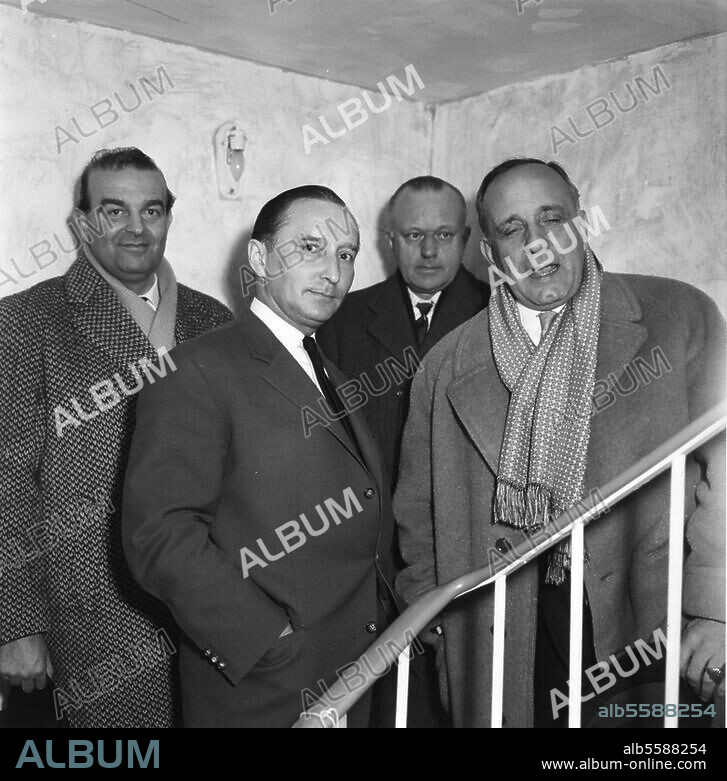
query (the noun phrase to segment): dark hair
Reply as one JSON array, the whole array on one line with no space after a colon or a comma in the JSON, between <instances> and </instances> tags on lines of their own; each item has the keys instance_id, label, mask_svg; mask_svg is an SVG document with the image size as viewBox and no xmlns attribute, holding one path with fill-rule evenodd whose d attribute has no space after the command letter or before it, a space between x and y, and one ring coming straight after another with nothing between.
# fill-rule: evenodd
<instances>
[{"instance_id":1,"label":"dark hair","mask_svg":"<svg viewBox=\"0 0 727 781\"><path fill-rule=\"evenodd\" d=\"M251 238L263 242L271 251L276 234L284 225L290 208L299 200L311 199L329 202L347 209L345 202L330 188L320 185L303 185L282 192L264 204L256 218L252 233Z\"/></svg>"},{"instance_id":2,"label":"dark hair","mask_svg":"<svg viewBox=\"0 0 727 781\"><path fill-rule=\"evenodd\" d=\"M485 225L485 214L483 204L485 195L488 188L497 177L514 168L524 165L538 164L548 167L557 173L567 184L575 205L579 206L580 193L562 166L553 161L547 162L543 160L534 158L513 158L505 161L496 166L486 174L478 190L476 198L476 206L479 224L483 234L487 235Z\"/></svg>"},{"instance_id":3,"label":"dark hair","mask_svg":"<svg viewBox=\"0 0 727 781\"><path fill-rule=\"evenodd\" d=\"M399 186L389 200L389 217L390 217L397 198L406 190L412 190L416 192L428 191L439 192L446 188L451 189L458 196L465 216L467 208L465 199L460 190L453 185L438 177L428 175L424 175L410 179Z\"/></svg>"},{"instance_id":4,"label":"dark hair","mask_svg":"<svg viewBox=\"0 0 727 781\"><path fill-rule=\"evenodd\" d=\"M156 171L164 177L161 171L152 159L136 147L123 147L125 148L104 149L98 150L85 167L81 175L79 197L77 208L86 214L90 209L88 190L88 180L91 170L103 170L118 171L127 168ZM167 186L165 180L166 194L165 212L170 212L176 199Z\"/></svg>"}]
</instances>

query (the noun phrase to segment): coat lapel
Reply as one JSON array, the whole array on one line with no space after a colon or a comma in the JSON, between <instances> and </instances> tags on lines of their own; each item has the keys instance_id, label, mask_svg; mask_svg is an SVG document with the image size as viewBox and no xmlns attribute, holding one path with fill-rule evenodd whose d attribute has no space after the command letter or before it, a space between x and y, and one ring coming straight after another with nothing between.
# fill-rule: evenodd
<instances>
[{"instance_id":1,"label":"coat lapel","mask_svg":"<svg viewBox=\"0 0 727 781\"><path fill-rule=\"evenodd\" d=\"M475 278L465 269L461 267L451 284L443 291L439 301L434 310L431 325L423 342L420 352L422 356L445 335L471 317L484 306L479 295L475 293L473 286L476 282Z\"/></svg>"},{"instance_id":2,"label":"coat lapel","mask_svg":"<svg viewBox=\"0 0 727 781\"><path fill-rule=\"evenodd\" d=\"M618 276L606 273L603 278L601 293L601 318L598 347L598 356L596 372L596 380L607 381L610 388L619 378L647 338L647 329L640 324L642 316L640 305L631 291Z\"/></svg>"},{"instance_id":3,"label":"coat lapel","mask_svg":"<svg viewBox=\"0 0 727 781\"><path fill-rule=\"evenodd\" d=\"M242 336L253 356L266 362L269 366L262 372L262 378L301 410L301 431L303 424L302 411L306 408L316 415L322 416L321 395L306 373L271 332L254 313L247 310L238 319L238 326ZM335 420L325 427L328 434L336 438L354 458L365 466L340 421ZM326 368L335 385L341 385L346 380L331 363L324 358ZM358 435L356 425L352 422L354 432Z\"/></svg>"},{"instance_id":4,"label":"coat lapel","mask_svg":"<svg viewBox=\"0 0 727 781\"><path fill-rule=\"evenodd\" d=\"M488 312L484 310L466 325L457 344L454 360L454 379L447 388L447 395L460 422L493 472L497 474L501 443L503 438L510 394L499 378L490 347Z\"/></svg>"},{"instance_id":5,"label":"coat lapel","mask_svg":"<svg viewBox=\"0 0 727 781\"><path fill-rule=\"evenodd\" d=\"M195 312L190 309L188 298L183 291L182 286L178 285L177 308L174 333L177 344L185 342L199 334L199 326L195 327Z\"/></svg>"},{"instance_id":6,"label":"coat lapel","mask_svg":"<svg viewBox=\"0 0 727 781\"><path fill-rule=\"evenodd\" d=\"M386 280L375 299L370 302L369 307L372 317L367 329L371 337L376 341L391 355L400 360L407 348L416 344L412 318L408 301L405 296L402 283L397 272Z\"/></svg>"},{"instance_id":7,"label":"coat lapel","mask_svg":"<svg viewBox=\"0 0 727 781\"><path fill-rule=\"evenodd\" d=\"M77 330L101 350L110 356L114 365L124 366L137 362L141 357L156 358L156 351L133 319L120 302L112 290L90 265L84 256L80 255L65 276L65 283L68 299L72 307L73 316Z\"/></svg>"}]
</instances>

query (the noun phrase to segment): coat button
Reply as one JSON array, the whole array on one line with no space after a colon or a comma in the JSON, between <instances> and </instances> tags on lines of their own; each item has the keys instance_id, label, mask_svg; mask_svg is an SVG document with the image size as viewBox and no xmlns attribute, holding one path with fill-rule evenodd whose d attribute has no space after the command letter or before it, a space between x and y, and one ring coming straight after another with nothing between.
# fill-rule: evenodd
<instances>
[{"instance_id":1,"label":"coat button","mask_svg":"<svg viewBox=\"0 0 727 781\"><path fill-rule=\"evenodd\" d=\"M220 661L218 664L218 669L221 671L225 669L227 665L226 664L224 661Z\"/></svg>"},{"instance_id":2,"label":"coat button","mask_svg":"<svg viewBox=\"0 0 727 781\"><path fill-rule=\"evenodd\" d=\"M364 497L367 499L371 499L375 497L376 495L376 491L372 488L367 488L364 492Z\"/></svg>"},{"instance_id":3,"label":"coat button","mask_svg":"<svg viewBox=\"0 0 727 781\"><path fill-rule=\"evenodd\" d=\"M506 538L500 538L496 541L495 546L496 550L501 553L506 553L512 548L510 541Z\"/></svg>"},{"instance_id":4,"label":"coat button","mask_svg":"<svg viewBox=\"0 0 727 781\"><path fill-rule=\"evenodd\" d=\"M216 665L218 662L219 661L217 656L211 656L209 660L212 665Z\"/></svg>"},{"instance_id":5,"label":"coat button","mask_svg":"<svg viewBox=\"0 0 727 781\"><path fill-rule=\"evenodd\" d=\"M397 390L395 394L395 395L397 398L401 398L403 395L403 391L401 390Z\"/></svg>"},{"instance_id":6,"label":"coat button","mask_svg":"<svg viewBox=\"0 0 727 781\"><path fill-rule=\"evenodd\" d=\"M374 622L371 622L367 623L365 628L368 633L375 633L377 630L377 626Z\"/></svg>"},{"instance_id":7,"label":"coat button","mask_svg":"<svg viewBox=\"0 0 727 781\"><path fill-rule=\"evenodd\" d=\"M201 654L204 658L208 658L212 656L212 652L211 649L204 649Z\"/></svg>"}]
</instances>

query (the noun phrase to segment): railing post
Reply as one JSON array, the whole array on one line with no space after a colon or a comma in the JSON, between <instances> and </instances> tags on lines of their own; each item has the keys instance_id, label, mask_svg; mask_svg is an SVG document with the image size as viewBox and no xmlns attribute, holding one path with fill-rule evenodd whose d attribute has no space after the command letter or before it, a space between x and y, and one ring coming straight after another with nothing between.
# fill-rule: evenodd
<instances>
[{"instance_id":1,"label":"railing post","mask_svg":"<svg viewBox=\"0 0 727 781\"><path fill-rule=\"evenodd\" d=\"M506 604L506 576L496 578L494 586L494 606L493 639L491 715L491 728L502 728L502 716L504 673L504 647Z\"/></svg>"},{"instance_id":2,"label":"railing post","mask_svg":"<svg viewBox=\"0 0 727 781\"><path fill-rule=\"evenodd\" d=\"M667 704L679 704L680 653L681 639L684 530L685 482L685 453L679 452L674 455L671 464L668 570L666 675L665 688L665 713ZM678 715L664 716L664 728L678 728Z\"/></svg>"},{"instance_id":3,"label":"railing post","mask_svg":"<svg viewBox=\"0 0 727 781\"><path fill-rule=\"evenodd\" d=\"M398 658L397 681L396 709L395 718L395 728L405 728L407 724L408 710L408 695L410 664L410 653L411 645L407 645Z\"/></svg>"},{"instance_id":4,"label":"railing post","mask_svg":"<svg viewBox=\"0 0 727 781\"><path fill-rule=\"evenodd\" d=\"M583 601L584 557L585 553L584 538L584 525L582 520L576 520L573 527L571 538L570 601L569 691L568 728L577 728L581 727L582 651L583 623Z\"/></svg>"}]
</instances>

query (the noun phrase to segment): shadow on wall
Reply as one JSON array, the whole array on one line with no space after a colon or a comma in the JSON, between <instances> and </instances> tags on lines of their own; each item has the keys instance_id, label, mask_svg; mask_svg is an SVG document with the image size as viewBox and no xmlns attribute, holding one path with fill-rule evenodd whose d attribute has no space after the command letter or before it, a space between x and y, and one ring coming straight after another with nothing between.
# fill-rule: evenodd
<instances>
[{"instance_id":1,"label":"shadow on wall","mask_svg":"<svg viewBox=\"0 0 727 781\"><path fill-rule=\"evenodd\" d=\"M230 302L230 308L236 316L248 308L255 294L255 286L251 286L250 282L245 283L242 273L243 268L249 268L247 246L252 233L251 228L242 233L233 246L225 266L225 272L223 278L223 288L225 299Z\"/></svg>"}]
</instances>

